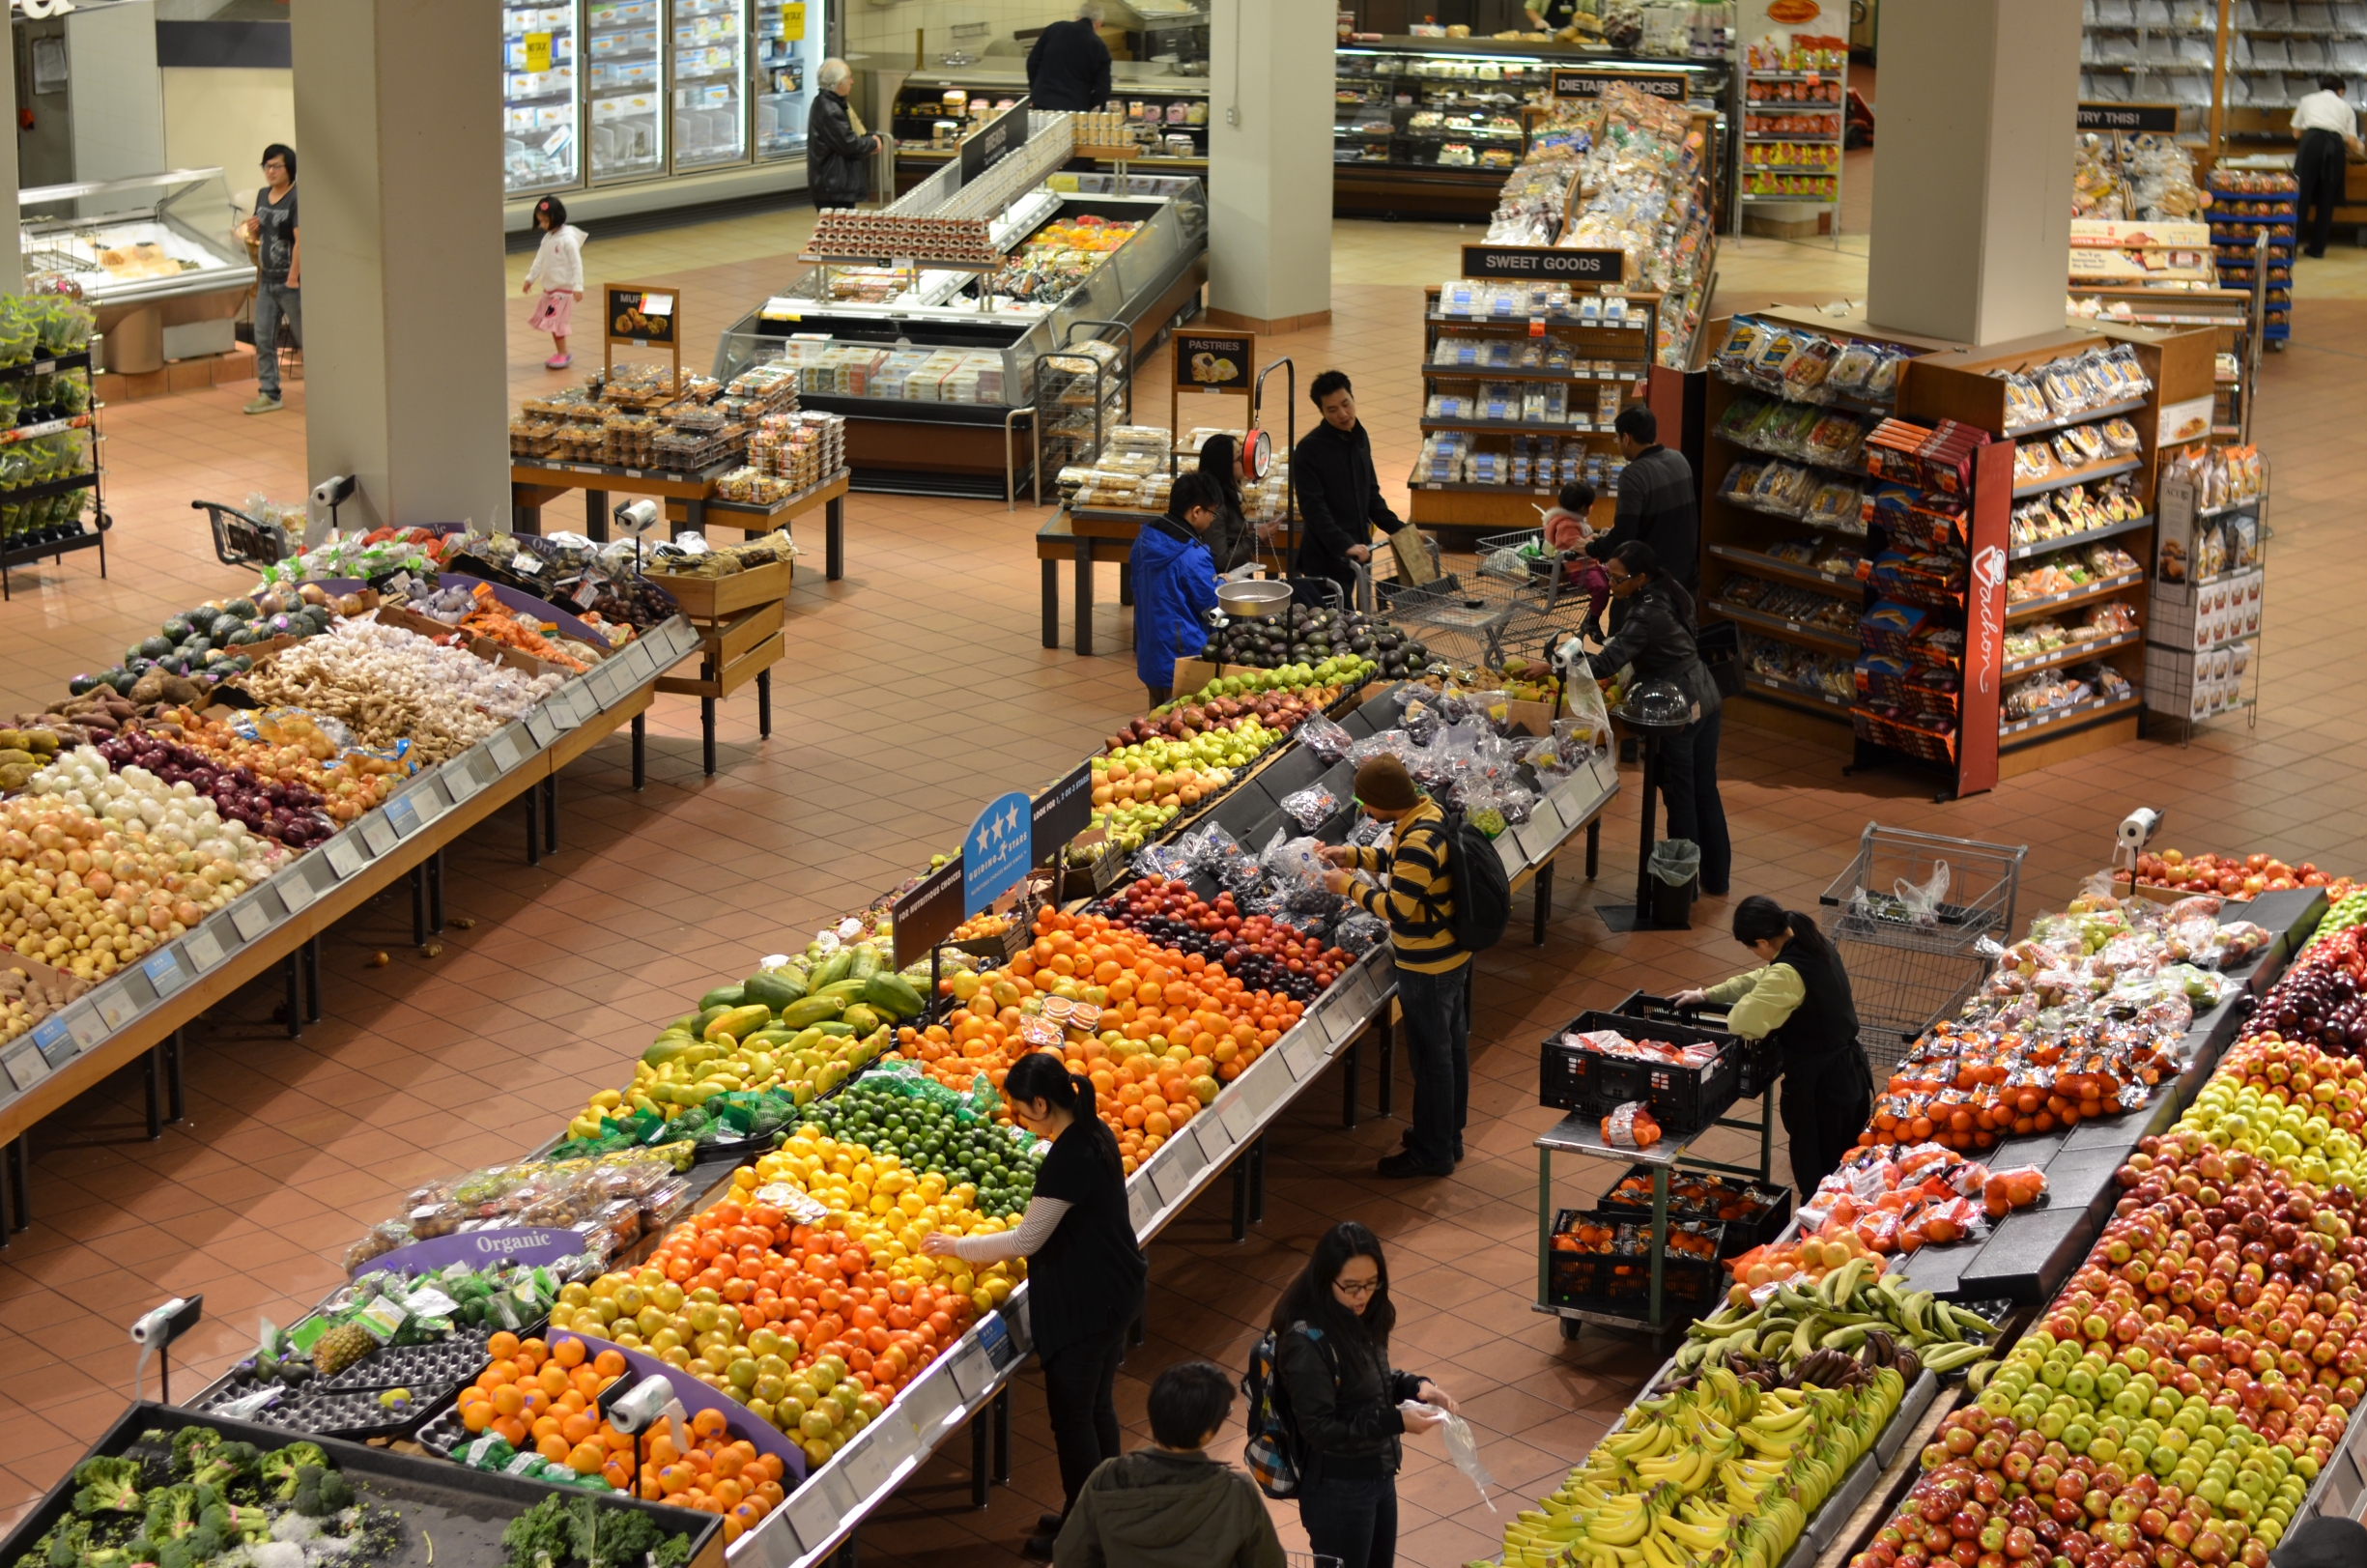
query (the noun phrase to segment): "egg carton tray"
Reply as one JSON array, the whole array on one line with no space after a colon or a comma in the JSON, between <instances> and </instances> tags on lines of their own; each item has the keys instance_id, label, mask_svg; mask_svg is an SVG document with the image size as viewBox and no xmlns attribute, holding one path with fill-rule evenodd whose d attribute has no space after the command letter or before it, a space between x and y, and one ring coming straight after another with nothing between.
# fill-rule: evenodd
<instances>
[{"instance_id":1,"label":"egg carton tray","mask_svg":"<svg viewBox=\"0 0 2367 1568\"><path fill-rule=\"evenodd\" d=\"M364 1440L375 1438L397 1438L411 1436L450 1395L450 1386L432 1392L413 1388L413 1396L400 1410L384 1406L377 1392L328 1392L314 1386L282 1389L278 1399L261 1411L248 1413L243 1420L289 1431ZM221 1386L195 1409L203 1414L257 1391L261 1385L252 1378L241 1377Z\"/></svg>"},{"instance_id":2,"label":"egg carton tray","mask_svg":"<svg viewBox=\"0 0 2367 1568\"><path fill-rule=\"evenodd\" d=\"M472 1379L485 1368L490 1358L486 1348L493 1329L466 1326L436 1342L384 1347L316 1385L330 1393L376 1391L400 1387L418 1391L423 1384L450 1387ZM520 1330L522 1336L532 1331L530 1327Z\"/></svg>"},{"instance_id":3,"label":"egg carton tray","mask_svg":"<svg viewBox=\"0 0 2367 1568\"><path fill-rule=\"evenodd\" d=\"M441 1411L430 1420L419 1426L412 1436L421 1448L442 1458L450 1459L455 1451L469 1441L472 1436L464 1425L459 1410L455 1407Z\"/></svg>"}]
</instances>

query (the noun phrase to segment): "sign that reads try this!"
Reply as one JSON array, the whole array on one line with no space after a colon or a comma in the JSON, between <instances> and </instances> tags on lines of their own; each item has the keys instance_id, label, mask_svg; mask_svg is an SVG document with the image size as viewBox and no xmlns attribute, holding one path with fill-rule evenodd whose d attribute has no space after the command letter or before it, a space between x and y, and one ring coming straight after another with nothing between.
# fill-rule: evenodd
<instances>
[{"instance_id":1,"label":"sign that reads try this!","mask_svg":"<svg viewBox=\"0 0 2367 1568\"><path fill-rule=\"evenodd\" d=\"M1682 73L1606 71L1580 69L1554 69L1551 74L1551 93L1555 99L1576 100L1599 98L1610 84L1623 83L1650 96L1681 103L1690 99L1691 79Z\"/></svg>"},{"instance_id":2,"label":"sign that reads try this!","mask_svg":"<svg viewBox=\"0 0 2367 1568\"><path fill-rule=\"evenodd\" d=\"M1032 803L1023 791L1011 791L989 803L975 819L962 843L964 916L986 909L1023 878L1033 862Z\"/></svg>"},{"instance_id":3,"label":"sign that reads try this!","mask_svg":"<svg viewBox=\"0 0 2367 1568\"><path fill-rule=\"evenodd\" d=\"M1463 247L1462 274L1465 278L1490 280L1546 280L1584 286L1618 285L1624 282L1625 253L1621 250L1468 244Z\"/></svg>"},{"instance_id":4,"label":"sign that reads try this!","mask_svg":"<svg viewBox=\"0 0 2367 1568\"><path fill-rule=\"evenodd\" d=\"M2178 128L2179 110L2175 104L2143 104L2083 101L2076 105L2076 128L2081 131L2113 132L2175 132Z\"/></svg>"},{"instance_id":5,"label":"sign that reads try this!","mask_svg":"<svg viewBox=\"0 0 2367 1568\"><path fill-rule=\"evenodd\" d=\"M1031 134L1030 113L1031 100L1022 97L1012 108L998 115L984 127L960 144L959 158L962 185L967 185L1026 142Z\"/></svg>"}]
</instances>

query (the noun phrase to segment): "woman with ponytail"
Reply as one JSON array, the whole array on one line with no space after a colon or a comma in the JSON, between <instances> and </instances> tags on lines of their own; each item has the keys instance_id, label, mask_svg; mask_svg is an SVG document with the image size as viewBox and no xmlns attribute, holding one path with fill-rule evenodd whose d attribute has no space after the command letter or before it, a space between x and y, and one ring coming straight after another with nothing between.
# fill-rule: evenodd
<instances>
[{"instance_id":1,"label":"woman with ponytail","mask_svg":"<svg viewBox=\"0 0 2367 1568\"><path fill-rule=\"evenodd\" d=\"M1779 1111L1787 1137L1796 1188L1805 1202L1824 1177L1838 1168L1870 1117L1872 1082L1860 1041L1851 985L1839 956L1810 915L1785 909L1764 895L1752 895L1737 904L1732 920L1732 936L1760 958L1762 965L1714 986L1681 992L1675 999L1680 1006L1717 1005L1728 1008L1726 1030L1747 1040L1769 1040L1778 1046L1783 1083Z\"/></svg>"},{"instance_id":2,"label":"woman with ponytail","mask_svg":"<svg viewBox=\"0 0 2367 1568\"><path fill-rule=\"evenodd\" d=\"M1091 1081L1071 1075L1059 1053L1036 1052L1022 1057L1006 1074L1002 1095L1016 1126L1051 1142L1018 1226L1004 1233L959 1238L935 1233L924 1239L924 1253L977 1264L1028 1257L1031 1334L1044 1373L1046 1399L1065 1497L1062 1513L1042 1515L1026 1548L1030 1555L1050 1559L1054 1536L1097 1466L1120 1455L1120 1430L1112 1393L1127 1329L1143 1309L1147 1266L1133 1235L1120 1153L1114 1135L1098 1115Z\"/></svg>"}]
</instances>

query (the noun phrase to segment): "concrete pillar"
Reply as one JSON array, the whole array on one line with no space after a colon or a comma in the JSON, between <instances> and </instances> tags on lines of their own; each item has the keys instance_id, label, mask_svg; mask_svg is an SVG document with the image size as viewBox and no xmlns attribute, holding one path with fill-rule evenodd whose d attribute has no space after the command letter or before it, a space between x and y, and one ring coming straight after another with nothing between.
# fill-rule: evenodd
<instances>
[{"instance_id":1,"label":"concrete pillar","mask_svg":"<svg viewBox=\"0 0 2367 1568\"><path fill-rule=\"evenodd\" d=\"M341 513L348 527L469 521L506 527L508 519L499 9L476 0L295 0L292 11L308 472L315 482L331 474L356 475L360 493Z\"/></svg>"},{"instance_id":2,"label":"concrete pillar","mask_svg":"<svg viewBox=\"0 0 2367 1568\"><path fill-rule=\"evenodd\" d=\"M1327 323L1330 312L1330 243L1336 8L1309 0L1212 0L1210 119L1210 320L1267 332Z\"/></svg>"},{"instance_id":3,"label":"concrete pillar","mask_svg":"<svg viewBox=\"0 0 2367 1568\"><path fill-rule=\"evenodd\" d=\"M0 136L0 194L7 219L7 233L19 235L17 137L13 129L17 118L15 105L14 31L5 15L0 15L0 122L12 128L10 133ZM24 284L21 239L0 247L0 294L21 294Z\"/></svg>"},{"instance_id":4,"label":"concrete pillar","mask_svg":"<svg viewBox=\"0 0 2367 1568\"><path fill-rule=\"evenodd\" d=\"M2064 325L2081 9L2066 0L1890 0L1882 11L1881 70L1867 313L1869 321L1899 330L1981 345L2058 329Z\"/></svg>"}]
</instances>

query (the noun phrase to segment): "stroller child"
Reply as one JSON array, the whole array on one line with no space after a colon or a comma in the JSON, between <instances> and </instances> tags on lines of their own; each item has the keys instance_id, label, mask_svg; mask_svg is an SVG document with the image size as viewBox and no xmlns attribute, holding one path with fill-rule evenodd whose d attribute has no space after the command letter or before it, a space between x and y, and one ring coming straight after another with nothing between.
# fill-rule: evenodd
<instances>
[{"instance_id":1,"label":"stroller child","mask_svg":"<svg viewBox=\"0 0 2367 1568\"><path fill-rule=\"evenodd\" d=\"M1600 645L1608 637L1601 617L1610 598L1610 582L1602 564L1585 554L1583 547L1595 536L1586 520L1597 496L1593 486L1583 480L1574 480L1561 486L1556 505L1543 513L1543 536L1547 547L1563 555L1564 583L1587 597L1589 609L1580 636Z\"/></svg>"}]
</instances>

